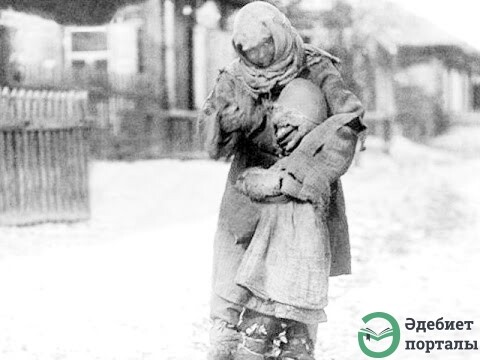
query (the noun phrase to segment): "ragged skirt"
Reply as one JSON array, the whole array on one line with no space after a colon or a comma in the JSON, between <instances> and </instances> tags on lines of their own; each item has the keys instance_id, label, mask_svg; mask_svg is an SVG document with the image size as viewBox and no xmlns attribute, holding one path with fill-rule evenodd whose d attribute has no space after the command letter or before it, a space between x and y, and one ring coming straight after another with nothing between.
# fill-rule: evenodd
<instances>
[{"instance_id":1,"label":"ragged skirt","mask_svg":"<svg viewBox=\"0 0 480 360\"><path fill-rule=\"evenodd\" d=\"M331 257L328 228L325 217L318 213L319 209L309 203L302 203L294 201L289 201L278 203L266 203L261 205L260 218L253 236L240 263L235 279L236 284L245 289L241 305L258 312L279 318L294 320L309 324L326 321L326 316L324 310L328 301L328 284L331 262Z\"/></svg>"}]
</instances>

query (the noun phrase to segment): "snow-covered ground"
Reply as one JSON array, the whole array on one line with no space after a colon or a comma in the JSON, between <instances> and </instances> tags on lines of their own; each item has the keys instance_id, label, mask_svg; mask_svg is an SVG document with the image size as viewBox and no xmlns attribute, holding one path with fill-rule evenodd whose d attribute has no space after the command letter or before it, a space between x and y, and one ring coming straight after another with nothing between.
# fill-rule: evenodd
<instances>
[{"instance_id":1,"label":"snow-covered ground","mask_svg":"<svg viewBox=\"0 0 480 360\"><path fill-rule=\"evenodd\" d=\"M95 162L91 168L92 218L89 223L0 229L0 360L70 360L205 359L208 342L208 306L212 243L218 208L229 164L206 161L185 161L162 160L127 163ZM357 332L363 325L361 317L372 312L384 311L396 316L403 330L403 323L408 316L420 320L475 320L473 331L427 333L420 335L403 332L402 339L480 340L480 280L480 241L480 156L474 156L480 139L479 129L456 130L438 140L430 148L399 138L394 141L390 157L382 153L373 138L368 149L344 178L352 241L354 275L332 279L330 289L329 322L320 326L316 358L323 360L363 359L357 344ZM404 351L402 342L393 359L479 359L479 351L436 351L432 354ZM465 138L473 139L470 146L465 146Z\"/></svg>"}]
</instances>

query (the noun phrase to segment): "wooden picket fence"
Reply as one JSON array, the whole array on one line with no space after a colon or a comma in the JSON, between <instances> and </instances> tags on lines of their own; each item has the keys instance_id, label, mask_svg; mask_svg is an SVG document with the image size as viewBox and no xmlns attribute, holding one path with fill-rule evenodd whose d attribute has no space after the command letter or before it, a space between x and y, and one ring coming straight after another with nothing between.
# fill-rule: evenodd
<instances>
[{"instance_id":1,"label":"wooden picket fence","mask_svg":"<svg viewBox=\"0 0 480 360\"><path fill-rule=\"evenodd\" d=\"M54 221L59 222L83 220L89 218L88 165L88 140L89 128L85 125L87 100L86 93L76 92L28 91L4 88L0 97L0 225L23 225Z\"/></svg>"},{"instance_id":2,"label":"wooden picket fence","mask_svg":"<svg viewBox=\"0 0 480 360\"><path fill-rule=\"evenodd\" d=\"M120 96L110 96L97 103L95 107L96 112L93 124L91 143L91 153L93 157L103 159L127 159L132 160L156 158L167 158L188 159L206 157L203 148L203 143L196 132L198 112L192 110L164 109L157 103L148 99L124 98Z\"/></svg>"},{"instance_id":3,"label":"wooden picket fence","mask_svg":"<svg viewBox=\"0 0 480 360\"><path fill-rule=\"evenodd\" d=\"M58 91L11 89L6 87L2 89L0 97L0 127L18 126L23 127L27 126L31 127L44 128L72 126L77 126L85 122L88 102L88 93L85 91Z\"/></svg>"}]
</instances>

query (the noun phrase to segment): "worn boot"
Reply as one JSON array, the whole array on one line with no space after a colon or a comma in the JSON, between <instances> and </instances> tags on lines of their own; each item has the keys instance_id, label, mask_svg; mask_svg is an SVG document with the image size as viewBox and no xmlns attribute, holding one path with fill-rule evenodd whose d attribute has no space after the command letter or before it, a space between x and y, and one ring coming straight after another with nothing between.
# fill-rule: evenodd
<instances>
[{"instance_id":1,"label":"worn boot","mask_svg":"<svg viewBox=\"0 0 480 360\"><path fill-rule=\"evenodd\" d=\"M242 340L235 355L234 360L267 360L267 355L271 349L273 344L273 340L282 330L281 323L278 319L247 310L243 316L239 328L242 335Z\"/></svg>"},{"instance_id":2,"label":"worn boot","mask_svg":"<svg viewBox=\"0 0 480 360\"><path fill-rule=\"evenodd\" d=\"M292 322L287 327L285 336L286 338L286 343L282 344L282 350L278 358L280 360L315 360L314 355L314 344L309 335L308 329L306 325L302 323L298 322Z\"/></svg>"},{"instance_id":3,"label":"worn boot","mask_svg":"<svg viewBox=\"0 0 480 360\"><path fill-rule=\"evenodd\" d=\"M215 319L213 322L210 332L210 348L207 356L207 360L233 360L237 349L241 339L241 335L234 324L230 324L223 320Z\"/></svg>"}]
</instances>

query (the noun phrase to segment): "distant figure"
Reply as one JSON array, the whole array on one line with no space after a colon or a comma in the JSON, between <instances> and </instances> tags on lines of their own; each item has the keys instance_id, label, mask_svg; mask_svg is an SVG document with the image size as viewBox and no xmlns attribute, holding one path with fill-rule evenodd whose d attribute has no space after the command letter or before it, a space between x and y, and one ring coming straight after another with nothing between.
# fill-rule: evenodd
<instances>
[{"instance_id":1,"label":"distant figure","mask_svg":"<svg viewBox=\"0 0 480 360\"><path fill-rule=\"evenodd\" d=\"M362 123L363 109L359 101L345 86L336 67L338 60L326 52L303 43L301 38L285 16L276 7L264 2L253 2L243 7L237 15L234 23L233 44L239 58L221 71L214 88L206 102L201 119L210 156L215 159L234 157L221 206L214 246L213 285L211 303L212 330L209 360L291 359L298 360L313 360L317 326L326 320L324 309L327 304L328 276L350 274L350 249L343 193L339 178L346 172L352 161L359 133L366 129Z\"/></svg>"}]
</instances>

